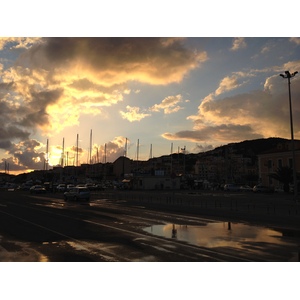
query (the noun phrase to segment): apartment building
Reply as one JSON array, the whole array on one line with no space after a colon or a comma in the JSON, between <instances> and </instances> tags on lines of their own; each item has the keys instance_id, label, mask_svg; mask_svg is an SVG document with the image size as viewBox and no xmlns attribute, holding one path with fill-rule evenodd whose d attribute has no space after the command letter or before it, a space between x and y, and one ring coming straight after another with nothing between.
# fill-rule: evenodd
<instances>
[{"instance_id":1,"label":"apartment building","mask_svg":"<svg viewBox=\"0 0 300 300\"><path fill-rule=\"evenodd\" d=\"M258 155L259 180L263 185L276 187L280 187L281 183L274 179L270 177L270 174L275 173L281 167L288 167L293 168L293 154L291 148L291 143L286 143L284 144L278 144L276 148L266 152ZM295 145L296 172L300 174L300 144L298 141Z\"/></svg>"}]
</instances>

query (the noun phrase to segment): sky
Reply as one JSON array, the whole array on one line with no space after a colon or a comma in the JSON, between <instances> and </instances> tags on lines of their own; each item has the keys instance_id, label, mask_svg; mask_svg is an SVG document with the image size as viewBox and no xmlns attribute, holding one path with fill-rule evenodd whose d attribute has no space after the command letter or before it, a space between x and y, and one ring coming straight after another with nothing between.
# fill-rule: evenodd
<instances>
[{"instance_id":1,"label":"sky","mask_svg":"<svg viewBox=\"0 0 300 300\"><path fill-rule=\"evenodd\" d=\"M9 165L10 172L21 172L43 168L48 144L49 167L61 164L62 150L65 154L64 165L74 165L78 134L79 163L100 162L112 162L123 154L132 159L146 160L150 158L180 152L185 148L187 153L199 153L229 143L260 138L276 137L291 138L289 115L288 82L278 75L289 69L290 73L300 70L300 38L278 37L170 37L60 37L56 38L14 37L0 38L0 103L1 107L0 124L1 128L0 143L0 169L4 170L6 161ZM300 75L291 78L294 137L300 139L300 105L298 100L300 95Z\"/></svg>"},{"instance_id":2,"label":"sky","mask_svg":"<svg viewBox=\"0 0 300 300\"><path fill-rule=\"evenodd\" d=\"M98 149L98 156L102 163L105 143L108 162L124 154L126 138L128 139L128 158L136 158L139 139L139 159L149 159L151 143L153 157L170 154L173 143L173 152L186 147L186 152L196 153L229 143L250 139L273 136L290 138L290 131L287 81L278 75L285 71L299 71L300 53L299 27L295 21L299 19L298 1L290 0L288 5L282 2L253 0L249 3L235 0L203 2L159 1L120 1L99 2L90 0L69 2L53 0L42 5L37 0L9 1L1 3L0 35L0 93L0 172L4 172L5 162L9 163L10 175L43 168L47 142L49 141L49 162L53 165L60 163L63 138L66 152L72 157L78 133L81 163L88 160L91 129L94 146ZM174 264L175 269L149 264L130 266L143 268L134 274L144 274L134 279L149 292L149 282L153 282L153 276L165 276L156 282L164 285L167 298L193 296L199 292L198 285L191 280L200 277L187 276L199 270L198 264L181 265L180 271L186 274L187 282L181 279L177 289L169 289L178 278L178 267ZM240 299L240 292L234 293L232 289L232 275L238 273L244 275L234 279L249 292L247 278L253 280L253 272L244 266L230 264L230 271L225 264L223 274L219 264L214 270L211 265L202 266L201 293L211 296L211 292L229 295L231 299ZM285 276L288 284L271 269L266 270L259 268L264 277L263 287L259 275L256 284L269 296L283 296L278 290L271 291L265 279L270 277L270 284L279 278L283 293L293 292L291 281L297 276ZM295 138L300 138L299 130L299 73L293 79L291 84ZM130 282L124 279L128 273L127 264L123 274L118 265L118 271L112 274L120 282L131 288ZM44 287L45 277L55 275L48 268L36 291L37 297L30 289L31 297L38 299ZM28 278L32 282L31 274L25 269L26 274L19 268L13 275L21 274L24 288L31 286L24 278ZM88 286L82 290L82 294L97 292L87 280ZM9 294L14 288L15 280L8 280L5 285ZM105 280L105 287L114 288L116 280ZM130 289L131 298L140 299L140 288L136 294ZM216 273L223 279L218 281L219 289L215 289ZM281 271L291 274L290 265L284 271L281 263ZM132 39L107 39L112 37L132 37ZM165 37L147 40L135 37ZM80 39L80 37L104 37L96 39ZM10 264L6 269L7 275L12 269ZM81 294L75 288L73 297ZM71 292L69 288L65 291L69 298ZM278 271L278 265L273 264L274 270ZM74 162L69 157L69 165Z\"/></svg>"},{"instance_id":3,"label":"sky","mask_svg":"<svg viewBox=\"0 0 300 300\"><path fill-rule=\"evenodd\" d=\"M149 16L156 12L156 21L149 27L136 26L137 21L144 25L151 17L145 16L145 22L133 12L129 12L124 16L122 3L119 10L113 10L114 19L119 21L117 29L110 31L100 25L107 24L108 17L99 20L99 26L95 26L97 13L90 12L92 17L83 19L85 31L81 25L65 26L65 13L49 6L50 17L32 11L26 15L21 10L26 8L21 1L17 18L27 20L20 25L0 34L0 172L8 165L11 175L44 168L47 157L50 167L60 165L64 149L64 165L74 165L78 138L79 163L112 162L124 154L131 159L147 160L151 158L178 152L193 153L203 152L225 144L260 138L276 137L291 138L287 80L278 75L287 70L291 72L300 71L300 40L291 30L291 36L274 25L276 31L269 34L263 29L270 28L270 20L264 16L262 26L254 32L232 24L246 24L255 8L249 8L249 17L235 12L233 16L226 16L226 23L216 14L218 22L216 27L206 25L211 19L203 15L201 20L184 16L186 11L179 6L173 8L173 16L163 19L163 11L155 11L155 7L149 7ZM300 92L300 74L291 79L294 137L300 139L300 105L298 100ZM55 11L57 18L56 27L47 23ZM76 5L70 23L81 13L81 8ZM272 15L282 14L282 7ZM256 11L258 17L264 15L262 11ZM35 26L44 18L43 26ZM8 15L2 26L10 20ZM196 12L188 12L194 17Z\"/></svg>"}]
</instances>

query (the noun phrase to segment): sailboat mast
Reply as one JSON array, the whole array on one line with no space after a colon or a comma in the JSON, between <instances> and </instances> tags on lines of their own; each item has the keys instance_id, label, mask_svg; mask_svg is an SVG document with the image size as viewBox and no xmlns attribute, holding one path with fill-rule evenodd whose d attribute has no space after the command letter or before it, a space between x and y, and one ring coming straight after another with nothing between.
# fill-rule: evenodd
<instances>
[{"instance_id":1,"label":"sailboat mast","mask_svg":"<svg viewBox=\"0 0 300 300\"><path fill-rule=\"evenodd\" d=\"M79 137L77 133L76 149L76 167L78 167L78 139Z\"/></svg>"},{"instance_id":2,"label":"sailboat mast","mask_svg":"<svg viewBox=\"0 0 300 300\"><path fill-rule=\"evenodd\" d=\"M150 146L150 151L149 158L152 159L152 143Z\"/></svg>"},{"instance_id":3,"label":"sailboat mast","mask_svg":"<svg viewBox=\"0 0 300 300\"><path fill-rule=\"evenodd\" d=\"M49 143L47 138L46 150L46 154L45 167L46 172L48 169L49 154L48 152L49 150Z\"/></svg>"},{"instance_id":4,"label":"sailboat mast","mask_svg":"<svg viewBox=\"0 0 300 300\"><path fill-rule=\"evenodd\" d=\"M89 163L92 164L92 129L90 132L90 159Z\"/></svg>"},{"instance_id":5,"label":"sailboat mast","mask_svg":"<svg viewBox=\"0 0 300 300\"><path fill-rule=\"evenodd\" d=\"M137 145L137 168L138 168L139 154L139 140L138 138Z\"/></svg>"},{"instance_id":6,"label":"sailboat mast","mask_svg":"<svg viewBox=\"0 0 300 300\"><path fill-rule=\"evenodd\" d=\"M173 165L172 167L172 160L173 154L172 156L173 152L173 143L171 143L171 167L170 171L171 175L173 171L172 169Z\"/></svg>"},{"instance_id":7,"label":"sailboat mast","mask_svg":"<svg viewBox=\"0 0 300 300\"><path fill-rule=\"evenodd\" d=\"M64 137L63 139L62 147L61 162L61 166L64 167Z\"/></svg>"}]
</instances>

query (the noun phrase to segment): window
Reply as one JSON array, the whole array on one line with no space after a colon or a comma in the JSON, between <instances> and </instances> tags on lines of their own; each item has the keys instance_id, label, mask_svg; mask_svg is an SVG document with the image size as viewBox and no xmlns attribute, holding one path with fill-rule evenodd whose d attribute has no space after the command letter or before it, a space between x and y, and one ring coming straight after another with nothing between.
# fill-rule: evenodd
<instances>
[{"instance_id":1,"label":"window","mask_svg":"<svg viewBox=\"0 0 300 300\"><path fill-rule=\"evenodd\" d=\"M282 168L282 159L278 159L278 168Z\"/></svg>"},{"instance_id":2,"label":"window","mask_svg":"<svg viewBox=\"0 0 300 300\"><path fill-rule=\"evenodd\" d=\"M293 168L293 159L291 158L289 158L289 167L292 168Z\"/></svg>"},{"instance_id":3,"label":"window","mask_svg":"<svg viewBox=\"0 0 300 300\"><path fill-rule=\"evenodd\" d=\"M271 169L272 167L272 160L268 160L268 168Z\"/></svg>"}]
</instances>

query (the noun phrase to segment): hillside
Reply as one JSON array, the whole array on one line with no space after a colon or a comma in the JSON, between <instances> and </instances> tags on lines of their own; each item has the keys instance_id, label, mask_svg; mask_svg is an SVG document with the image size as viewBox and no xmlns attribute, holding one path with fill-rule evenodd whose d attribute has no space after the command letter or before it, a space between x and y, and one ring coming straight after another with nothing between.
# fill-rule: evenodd
<instances>
[{"instance_id":1,"label":"hillside","mask_svg":"<svg viewBox=\"0 0 300 300\"><path fill-rule=\"evenodd\" d=\"M290 142L290 140L288 139L271 137L271 138L260 139L252 140L246 140L241 142L235 143L231 143L227 145L221 146L209 151L205 152L207 154L225 153L227 151L238 154L242 154L245 156L249 157L256 156L264 152L269 151L276 148L278 144L285 144Z\"/></svg>"}]
</instances>

